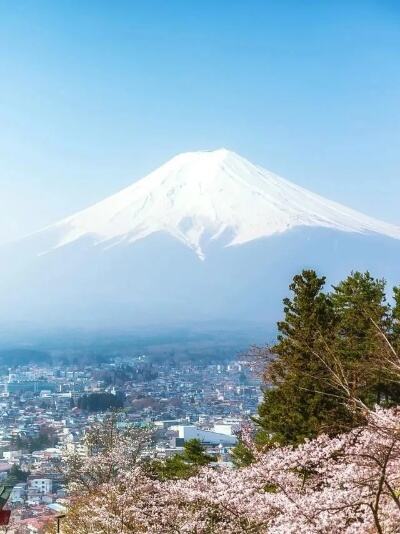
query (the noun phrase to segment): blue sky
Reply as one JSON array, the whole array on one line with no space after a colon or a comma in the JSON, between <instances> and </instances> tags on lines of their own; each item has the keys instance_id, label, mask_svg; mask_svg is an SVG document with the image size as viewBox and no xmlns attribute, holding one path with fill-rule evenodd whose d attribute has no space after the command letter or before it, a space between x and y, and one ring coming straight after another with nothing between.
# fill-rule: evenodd
<instances>
[{"instance_id":1,"label":"blue sky","mask_svg":"<svg viewBox=\"0 0 400 534\"><path fill-rule=\"evenodd\" d=\"M227 147L303 186L375 216L400 224L400 4L396 0L312 2L308 0L255 1L249 0L154 1L28 0L0 1L0 242L20 236L114 193L181 151Z\"/></svg>"}]
</instances>

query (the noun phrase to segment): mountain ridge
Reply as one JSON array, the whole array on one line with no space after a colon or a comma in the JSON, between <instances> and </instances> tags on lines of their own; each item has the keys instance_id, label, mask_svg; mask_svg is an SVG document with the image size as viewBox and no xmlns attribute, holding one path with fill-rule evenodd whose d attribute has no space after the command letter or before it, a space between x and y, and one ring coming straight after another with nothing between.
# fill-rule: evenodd
<instances>
[{"instance_id":1,"label":"mountain ridge","mask_svg":"<svg viewBox=\"0 0 400 534\"><path fill-rule=\"evenodd\" d=\"M252 163L226 148L212 151L187 152L177 155L152 172L121 191L42 230L60 230L60 237L53 248L58 248L88 236L95 245L114 246L123 242L133 243L156 232L167 232L193 250L200 259L205 259L207 244L220 240L224 246L235 246L257 239L281 233L298 226L326 227L348 232L381 234L400 240L400 227L380 221L320 196Z\"/></svg>"},{"instance_id":2,"label":"mountain ridge","mask_svg":"<svg viewBox=\"0 0 400 534\"><path fill-rule=\"evenodd\" d=\"M374 276L386 278L389 285L398 285L400 278L400 228L376 220L314 194L227 151L214 151L206 153L188 153L177 156L149 175L113 196L24 239L0 248L0 321L36 321L44 326L85 325L104 328L137 325L233 320L271 323L279 317L282 299L288 294L288 286L293 276L305 268L311 268L326 276L328 284L335 284L353 270L370 271Z\"/></svg>"}]
</instances>

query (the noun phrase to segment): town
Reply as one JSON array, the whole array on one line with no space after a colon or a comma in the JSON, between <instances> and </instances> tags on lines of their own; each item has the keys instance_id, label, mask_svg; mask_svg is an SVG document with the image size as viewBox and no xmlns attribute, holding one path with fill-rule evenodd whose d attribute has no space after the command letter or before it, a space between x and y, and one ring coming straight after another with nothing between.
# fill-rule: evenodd
<instances>
[{"instance_id":1,"label":"town","mask_svg":"<svg viewBox=\"0 0 400 534\"><path fill-rule=\"evenodd\" d=\"M154 430L155 441L150 454L155 458L163 459L180 453L186 441L195 438L199 439L216 461L228 466L232 463L230 452L237 442L237 434L242 424L255 414L261 395L261 380L257 375L254 363L244 357L213 363L198 361L153 360L148 355L142 354L134 357L118 357L111 361L97 365L61 364L34 364L6 369L0 379L0 486L12 482L7 507L12 512L7 533L34 534L43 532L46 525L62 517L68 502L68 493L63 475L57 466L64 455L73 452L83 455L88 454L84 441L86 431L96 421L102 420L109 412L121 412L130 424Z\"/></svg>"}]
</instances>

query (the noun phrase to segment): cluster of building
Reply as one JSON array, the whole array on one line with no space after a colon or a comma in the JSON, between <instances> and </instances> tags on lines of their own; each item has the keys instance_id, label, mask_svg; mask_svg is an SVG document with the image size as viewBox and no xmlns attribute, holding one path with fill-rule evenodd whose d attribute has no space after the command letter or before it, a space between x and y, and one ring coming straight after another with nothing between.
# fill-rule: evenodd
<instances>
[{"instance_id":1,"label":"cluster of building","mask_svg":"<svg viewBox=\"0 0 400 534\"><path fill-rule=\"evenodd\" d=\"M84 434L93 422L103 416L103 412L91 412L81 408L81 397L103 393L122 396L127 419L132 423L154 427L157 438L153 453L155 457L163 458L180 452L188 439L198 438L219 462L230 463L230 451L237 441L236 434L244 420L255 413L260 398L260 384L248 362L234 361L222 364L190 363L151 363L146 356L122 359L94 367L64 366L37 366L21 367L6 371L0 378L0 486L14 477L14 486L7 504L12 510L12 524L7 532L18 534L36 534L41 532L48 521L65 512L68 496L62 472L56 468L65 451L75 451L85 455Z\"/></svg>"}]
</instances>

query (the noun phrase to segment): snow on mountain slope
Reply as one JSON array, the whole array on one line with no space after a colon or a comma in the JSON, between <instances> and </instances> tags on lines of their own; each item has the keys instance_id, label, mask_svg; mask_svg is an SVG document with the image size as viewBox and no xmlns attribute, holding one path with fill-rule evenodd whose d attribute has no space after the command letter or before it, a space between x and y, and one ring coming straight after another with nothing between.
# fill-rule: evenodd
<instances>
[{"instance_id":1,"label":"snow on mountain slope","mask_svg":"<svg viewBox=\"0 0 400 534\"><path fill-rule=\"evenodd\" d=\"M125 242L131 243L157 232L166 232L195 251L200 258L204 260L207 243L220 239L225 246L238 245L260 238L284 232L295 227L316 227L334 229L345 232L374 233L400 239L400 228L374 219L317 195L249 162L231 151L221 149L216 151L183 153L175 157L147 176L129 187L89 208L63 220L50 228L57 229L58 240L55 247L61 247L84 237L89 237L97 244L102 244L106 247Z\"/></svg>"}]
</instances>

